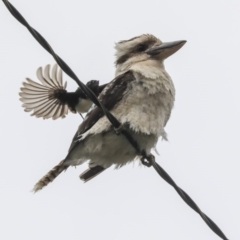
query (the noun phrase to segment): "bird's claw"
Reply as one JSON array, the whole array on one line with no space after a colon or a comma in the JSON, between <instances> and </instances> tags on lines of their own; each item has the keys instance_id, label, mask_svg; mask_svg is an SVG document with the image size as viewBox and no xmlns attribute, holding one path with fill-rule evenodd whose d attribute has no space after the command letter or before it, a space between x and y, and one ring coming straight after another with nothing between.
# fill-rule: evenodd
<instances>
[{"instance_id":1,"label":"bird's claw","mask_svg":"<svg viewBox=\"0 0 240 240\"><path fill-rule=\"evenodd\" d=\"M114 128L116 134L119 135L120 135L123 130L126 130L126 125L128 124L125 123L121 124L118 128Z\"/></svg>"},{"instance_id":2,"label":"bird's claw","mask_svg":"<svg viewBox=\"0 0 240 240\"><path fill-rule=\"evenodd\" d=\"M154 155L150 154L147 158L143 157L141 159L142 164L148 167L151 167L153 163L155 160L155 159Z\"/></svg>"}]
</instances>

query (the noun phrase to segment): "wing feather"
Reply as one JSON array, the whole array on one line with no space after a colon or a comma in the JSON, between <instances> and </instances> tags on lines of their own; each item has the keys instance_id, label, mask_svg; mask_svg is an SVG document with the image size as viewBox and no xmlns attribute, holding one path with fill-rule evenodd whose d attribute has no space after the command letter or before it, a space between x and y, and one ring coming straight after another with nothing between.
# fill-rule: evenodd
<instances>
[{"instance_id":1,"label":"wing feather","mask_svg":"<svg viewBox=\"0 0 240 240\"><path fill-rule=\"evenodd\" d=\"M101 93L99 96L99 101L104 105L107 110L112 110L117 103L122 99L123 95L126 90L128 85L133 81L135 80L135 78L131 70L127 72L118 76L109 83ZM77 131L73 139L70 147L69 152L78 144L78 140L81 136L84 133L90 129L98 120L104 116L104 114L101 109L96 106L86 115L86 116L84 121L82 122Z\"/></svg>"}]
</instances>

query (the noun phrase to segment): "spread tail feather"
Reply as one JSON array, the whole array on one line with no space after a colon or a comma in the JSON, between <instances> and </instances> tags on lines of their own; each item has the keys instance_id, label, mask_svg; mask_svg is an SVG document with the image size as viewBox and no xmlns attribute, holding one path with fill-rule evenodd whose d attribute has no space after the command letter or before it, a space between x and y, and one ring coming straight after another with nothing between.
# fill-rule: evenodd
<instances>
[{"instance_id":1,"label":"spread tail feather","mask_svg":"<svg viewBox=\"0 0 240 240\"><path fill-rule=\"evenodd\" d=\"M19 95L21 96L20 101L23 102L23 106L26 112L34 112L30 115L45 119L51 118L53 119L64 118L68 113L69 108L65 99L67 93L66 89L67 83L66 81L63 85L62 75L62 71L60 68L58 71L58 66L59 65L55 64L52 69L52 74L50 70L50 65L47 65L44 70L40 67L37 71L37 78L39 79L40 83L34 81L28 78L26 80L28 81L23 82L23 86L20 91Z\"/></svg>"},{"instance_id":2,"label":"spread tail feather","mask_svg":"<svg viewBox=\"0 0 240 240\"><path fill-rule=\"evenodd\" d=\"M69 166L64 165L64 160L63 160L51 170L36 183L32 191L35 193L40 190L44 187L48 185L51 182L61 173L66 170Z\"/></svg>"}]
</instances>

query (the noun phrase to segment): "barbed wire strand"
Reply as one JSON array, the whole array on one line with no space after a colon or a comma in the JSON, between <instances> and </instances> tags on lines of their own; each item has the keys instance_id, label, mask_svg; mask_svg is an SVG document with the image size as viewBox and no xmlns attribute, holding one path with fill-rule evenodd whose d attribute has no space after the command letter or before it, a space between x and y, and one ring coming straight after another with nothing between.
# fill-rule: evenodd
<instances>
[{"instance_id":1,"label":"barbed wire strand","mask_svg":"<svg viewBox=\"0 0 240 240\"><path fill-rule=\"evenodd\" d=\"M35 29L31 27L28 23L13 5L7 0L3 0L5 5L13 16L23 25L24 25L43 48L51 54L63 71L75 81L82 90L92 101L95 105L102 109L103 112L116 130L122 127L121 123L100 103L95 95L87 86L82 83L71 69L53 50L49 44ZM199 214L205 222L210 228L214 232L221 238L225 240L229 240L227 238L217 225L206 215L205 215L187 193L179 187L177 185L162 167L155 161L155 157L152 155L148 157L144 150L141 152L139 147L137 143L127 131L125 131L123 127L120 132L127 138L131 145L135 148L138 155L142 155L142 163L148 166L153 166L154 168L161 177L174 188L187 205ZM143 162L145 158L149 163Z\"/></svg>"}]
</instances>

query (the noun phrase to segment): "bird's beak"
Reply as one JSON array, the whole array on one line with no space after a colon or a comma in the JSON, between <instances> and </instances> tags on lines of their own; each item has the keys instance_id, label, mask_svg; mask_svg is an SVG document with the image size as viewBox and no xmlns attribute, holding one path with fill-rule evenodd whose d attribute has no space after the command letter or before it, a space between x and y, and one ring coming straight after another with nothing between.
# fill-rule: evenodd
<instances>
[{"instance_id":1,"label":"bird's beak","mask_svg":"<svg viewBox=\"0 0 240 240\"><path fill-rule=\"evenodd\" d=\"M155 46L147 50L146 53L150 55L151 56L157 56L162 59L165 59L173 54L179 50L186 42L186 40L179 40L181 41L168 42L160 44L162 45Z\"/></svg>"}]
</instances>

